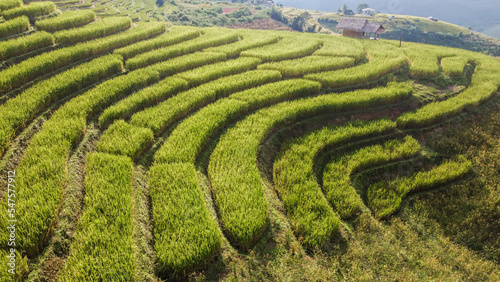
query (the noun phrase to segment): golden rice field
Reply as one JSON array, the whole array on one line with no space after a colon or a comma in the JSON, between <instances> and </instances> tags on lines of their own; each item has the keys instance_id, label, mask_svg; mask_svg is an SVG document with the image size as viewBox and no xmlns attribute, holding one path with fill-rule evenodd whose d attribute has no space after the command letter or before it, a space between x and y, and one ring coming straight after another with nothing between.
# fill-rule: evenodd
<instances>
[{"instance_id":1,"label":"golden rice field","mask_svg":"<svg viewBox=\"0 0 500 282\"><path fill-rule=\"evenodd\" d=\"M1 164L0 217L1 281L149 281L172 280L261 280L276 281L323 280L495 280L499 279L499 264L431 229L420 225L407 212L419 194L426 198L481 176L477 162L465 153L445 153L425 138L431 130L448 130L478 109L496 107L500 82L500 61L484 55L463 50L419 44L356 39L318 34L173 26L160 22L135 24L127 17L97 18L93 11L76 11L45 18L56 9L52 1L21 5L21 1L9 0L0 2L0 13L5 21L0 24L0 142Z\"/></svg>"}]
</instances>

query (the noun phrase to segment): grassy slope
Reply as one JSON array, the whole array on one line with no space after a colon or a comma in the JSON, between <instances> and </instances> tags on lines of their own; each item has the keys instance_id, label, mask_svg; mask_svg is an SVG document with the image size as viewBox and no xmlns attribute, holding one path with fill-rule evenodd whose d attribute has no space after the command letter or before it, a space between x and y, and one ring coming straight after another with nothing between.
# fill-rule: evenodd
<instances>
[{"instance_id":1,"label":"grassy slope","mask_svg":"<svg viewBox=\"0 0 500 282\"><path fill-rule=\"evenodd\" d=\"M379 13L372 17L366 17L358 14L354 17L365 18L373 22L381 23L387 30L385 34L381 35L382 38L391 38L398 39L403 35L403 40L455 47L478 51L483 51L492 50L497 52L500 47L500 40L491 37L481 33L470 31L465 27L441 21L435 22L423 17L404 15L396 15ZM323 22L319 23L318 19L323 19L327 18L334 21L339 22L344 15L338 13L299 9L290 7L285 7L280 10L289 20L307 11L312 16L307 22L308 26L318 25L322 27L320 32L327 33L331 32L336 33L335 29L336 23L327 23ZM396 16L392 21L387 20L392 16ZM431 34L437 38L430 38ZM408 36L405 40L405 35ZM462 34L462 37L458 37Z\"/></svg>"}]
</instances>

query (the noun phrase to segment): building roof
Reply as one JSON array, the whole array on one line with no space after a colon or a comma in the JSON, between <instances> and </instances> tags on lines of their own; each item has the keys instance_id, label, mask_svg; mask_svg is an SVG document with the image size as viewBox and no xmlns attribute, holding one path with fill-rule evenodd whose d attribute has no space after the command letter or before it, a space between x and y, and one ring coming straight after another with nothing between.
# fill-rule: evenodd
<instances>
[{"instance_id":1,"label":"building roof","mask_svg":"<svg viewBox=\"0 0 500 282\"><path fill-rule=\"evenodd\" d=\"M360 18L345 17L341 19L341 20L337 25L336 29L338 30L343 29L350 30L358 32L375 33L381 33L385 31L385 29L381 24L377 23L369 22L368 20Z\"/></svg>"},{"instance_id":2,"label":"building roof","mask_svg":"<svg viewBox=\"0 0 500 282\"><path fill-rule=\"evenodd\" d=\"M364 32L371 33L375 33L381 29L381 28L385 30L381 25L381 24L369 22L363 27L362 31Z\"/></svg>"},{"instance_id":3,"label":"building roof","mask_svg":"<svg viewBox=\"0 0 500 282\"><path fill-rule=\"evenodd\" d=\"M363 27L365 26L368 21L369 20L359 18L345 17L341 19L341 20L337 25L336 29L338 30L343 29L352 30L358 32L362 32Z\"/></svg>"}]
</instances>

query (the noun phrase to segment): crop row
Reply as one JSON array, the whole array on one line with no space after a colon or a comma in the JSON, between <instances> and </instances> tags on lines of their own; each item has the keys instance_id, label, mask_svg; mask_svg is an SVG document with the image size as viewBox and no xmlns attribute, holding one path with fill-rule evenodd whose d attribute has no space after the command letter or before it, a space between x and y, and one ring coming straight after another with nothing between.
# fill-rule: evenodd
<instances>
[{"instance_id":1,"label":"crop row","mask_svg":"<svg viewBox=\"0 0 500 282\"><path fill-rule=\"evenodd\" d=\"M95 83L106 77L117 73L122 70L122 62L119 56L114 55L99 58L42 81L15 97L9 100L4 104L0 106L0 113L2 117L0 121L0 152L4 151L9 142L17 132L23 128L39 113L56 100L71 94Z\"/></svg>"},{"instance_id":2,"label":"crop row","mask_svg":"<svg viewBox=\"0 0 500 282\"><path fill-rule=\"evenodd\" d=\"M246 78L244 75L237 77L240 81L230 82L234 77L223 77L229 74L243 72L252 68L257 64L258 59L240 58L232 61L223 62L203 67L201 68L207 72L200 72L196 69L192 72L185 75L181 73L176 77L185 78L190 78L197 74L201 75L194 81L205 81L220 78L212 83L208 83L179 94L155 106L134 114L131 118L131 123L140 126L150 128L157 135L161 132L174 121L186 115L191 111L204 105L207 103L215 100L218 93L231 92L233 88L240 89L253 84L252 79L256 79L254 83L258 83L263 79L267 81L267 74L264 72L255 74ZM223 88L230 87L226 90Z\"/></svg>"},{"instance_id":3,"label":"crop row","mask_svg":"<svg viewBox=\"0 0 500 282\"><path fill-rule=\"evenodd\" d=\"M436 187L457 179L469 172L472 168L472 163L462 156L460 156L456 161L450 160L443 163L428 171L418 172L408 177L403 177L390 181L384 180L374 184L368 188L367 195L368 205L373 211L376 217L381 218L386 218L399 209L401 202L409 193L426 190Z\"/></svg>"},{"instance_id":4,"label":"crop row","mask_svg":"<svg viewBox=\"0 0 500 282\"><path fill-rule=\"evenodd\" d=\"M201 191L198 185L194 164L184 163L177 163L173 164L156 164L150 169L149 182L153 213L153 222L155 247L158 264L158 272L162 275L178 276L184 277L190 271L204 263L220 249L222 239L214 219L210 216Z\"/></svg>"},{"instance_id":5,"label":"crop row","mask_svg":"<svg viewBox=\"0 0 500 282\"><path fill-rule=\"evenodd\" d=\"M438 57L433 53L423 48L409 48L404 50L408 58L410 65L410 74L414 77L418 78L425 77L434 77L439 73Z\"/></svg>"},{"instance_id":6,"label":"crop row","mask_svg":"<svg viewBox=\"0 0 500 282\"><path fill-rule=\"evenodd\" d=\"M257 108L276 101L304 95L312 91L317 92L320 86L310 81L290 80L268 84L233 94L202 109L185 120L174 130L162 147L155 155L155 163L151 170L155 178L150 177L150 187L162 187L162 191L151 195L153 206L153 213L158 215L154 221L162 223L167 222L168 232L164 231L164 224L157 224L161 227L155 230L155 238L162 238L156 241L157 245L157 255L160 259L161 272L169 272L182 273L202 264L212 254L220 248L220 243L214 244L207 236L219 238L218 230L214 229L207 234L198 231L214 228L214 221L208 217L200 188L197 182L194 160L204 144L212 134L223 128L231 119L244 114L249 110ZM270 71L253 71L246 74L253 76L259 74L268 74L267 80L281 77L278 72ZM240 87L235 87L239 80L232 79L227 81L233 83L233 91L243 86L249 88L256 85L255 80L248 80L249 85L240 83ZM256 103L241 100L256 96L260 102ZM220 92L230 90L221 86L217 94L228 95ZM182 152L175 152L175 156L171 157L170 152L177 149ZM181 193L186 196L173 197ZM158 243L165 247L159 248ZM187 150L184 145L190 145ZM260 83L267 83L264 79ZM217 85L214 80L213 87ZM177 215L174 219L171 215ZM195 251L201 248L201 252Z\"/></svg>"},{"instance_id":7,"label":"crop row","mask_svg":"<svg viewBox=\"0 0 500 282\"><path fill-rule=\"evenodd\" d=\"M197 112L184 120L174 129L160 149L155 153L155 162L162 163L188 162L194 164L196 158L211 136L223 128L226 124L249 111L264 107L277 102L296 98L312 92L312 87L318 85L302 80L292 80L288 81L282 81L266 84L267 81L261 81L264 85L239 92L231 95L227 99L222 99L201 109ZM280 76L278 72L267 71L270 78L274 80ZM252 71L256 74L260 71Z\"/></svg>"},{"instance_id":8,"label":"crop row","mask_svg":"<svg viewBox=\"0 0 500 282\"><path fill-rule=\"evenodd\" d=\"M470 62L474 62L477 66L471 79L471 83L467 89L455 96L443 101L430 103L413 112L405 113L398 118L398 126L405 128L428 126L433 123L458 113L465 109L472 107L487 100L495 94L500 86L500 77L497 75L500 70L500 62L470 52L462 51L460 56L466 56ZM446 58L441 59L445 60Z\"/></svg>"},{"instance_id":9,"label":"crop row","mask_svg":"<svg viewBox=\"0 0 500 282\"><path fill-rule=\"evenodd\" d=\"M181 93L166 101L160 106L149 109L137 114L133 120L141 120L145 121L150 120L159 120L149 124L156 134L161 133L161 129L173 124L174 121L200 107L208 103L213 102L217 99L224 97L232 93L240 91L267 83L279 80L281 77L278 71L260 71L256 70L221 78ZM162 153L157 153L166 149L162 149L156 153L156 160L162 162ZM188 150L194 144L184 141L184 150ZM155 118L150 118L156 114ZM183 120L182 124L186 123ZM201 111L205 111L203 108ZM186 156L186 154L180 154Z\"/></svg>"},{"instance_id":10,"label":"crop row","mask_svg":"<svg viewBox=\"0 0 500 282\"><path fill-rule=\"evenodd\" d=\"M200 36L200 31L198 28L187 26L173 26L168 32L162 35L150 40L141 41L134 44L115 50L114 53L122 55L125 60L126 60L139 54L185 41L195 38Z\"/></svg>"},{"instance_id":11,"label":"crop row","mask_svg":"<svg viewBox=\"0 0 500 282\"><path fill-rule=\"evenodd\" d=\"M58 278L61 281L129 281L135 275L135 266L132 234L133 230L132 215L132 173L133 167L130 158L122 156L116 156L100 153L93 153L87 156L85 171L85 191L84 208L74 235L74 239L70 247L70 254Z\"/></svg>"},{"instance_id":12,"label":"crop row","mask_svg":"<svg viewBox=\"0 0 500 282\"><path fill-rule=\"evenodd\" d=\"M157 72L149 70L138 70L104 82L71 100L56 111L49 120L44 123L42 129L33 138L18 167L19 176L16 180L18 185L17 216L19 228L16 237L24 253L31 257L37 255L48 238L49 234L57 219L58 210L61 205L63 190L66 180L66 163L71 150L83 136L86 128L86 121L89 117L130 93L157 81L159 77ZM5 226L6 222L2 220L0 236L5 243L7 234ZM112 55L116 58L120 56Z\"/></svg>"},{"instance_id":13,"label":"crop row","mask_svg":"<svg viewBox=\"0 0 500 282\"><path fill-rule=\"evenodd\" d=\"M232 60L228 60L220 62L215 64L207 65L191 70L180 73L174 76L177 78L182 78L189 82L190 87L199 85L215 79L223 77L228 75L235 74L243 72L247 70L256 68L261 62L258 58L248 58L242 57Z\"/></svg>"},{"instance_id":14,"label":"crop row","mask_svg":"<svg viewBox=\"0 0 500 282\"><path fill-rule=\"evenodd\" d=\"M41 30L49 32L54 32L62 30L70 29L82 26L92 22L96 20L96 13L90 10L77 10L75 11L68 11L59 16L45 19L44 20L36 21L35 26L37 30Z\"/></svg>"},{"instance_id":15,"label":"crop row","mask_svg":"<svg viewBox=\"0 0 500 282\"><path fill-rule=\"evenodd\" d=\"M402 52L390 48L384 49L380 47L378 49L372 48L368 48L367 51L369 59L368 63L353 67L340 70L305 75L304 78L315 80L320 82L323 87L334 87L351 86L372 81L377 79L388 73L395 71L407 64L406 57Z\"/></svg>"},{"instance_id":16,"label":"crop row","mask_svg":"<svg viewBox=\"0 0 500 282\"><path fill-rule=\"evenodd\" d=\"M0 24L0 38L6 37L20 33L27 31L30 27L29 19L25 16L21 16L21 17L16 18L5 22Z\"/></svg>"},{"instance_id":17,"label":"crop row","mask_svg":"<svg viewBox=\"0 0 500 282\"><path fill-rule=\"evenodd\" d=\"M153 205L153 217L155 229L155 243L160 273L176 276L181 276L207 260L211 256L220 249L221 237L214 221L210 217L197 183L194 164L173 164L163 165L157 161L151 169L150 177L151 197ZM182 93L169 100L172 105L171 109L178 109L179 105L171 102L191 100L190 108L200 107L200 102L193 102L193 95L203 95L212 100L246 88L252 87L281 78L279 73L274 71L251 71L246 73L222 78ZM122 121L117 121L106 130L97 146L99 150L112 153L136 157L138 153L144 149L145 145L151 141L152 135L151 130L128 124ZM248 61L252 63L260 60L249 58L241 58L242 62ZM144 92L139 96L148 96L148 87L137 93ZM276 89L287 89L282 86ZM166 122L172 122L175 117ZM179 101L175 97L180 97Z\"/></svg>"},{"instance_id":18,"label":"crop row","mask_svg":"<svg viewBox=\"0 0 500 282\"><path fill-rule=\"evenodd\" d=\"M103 127L109 124L113 120L119 118L124 118L128 117L139 109L156 104L176 94L180 91L188 88L188 82L181 78L173 77L169 77L156 85L151 86L131 95L105 110L99 118L99 124ZM148 68L159 72L161 78L174 75L179 72L184 71L204 65L219 62L225 60L225 55L221 53L198 52L176 58L150 66Z\"/></svg>"},{"instance_id":19,"label":"crop row","mask_svg":"<svg viewBox=\"0 0 500 282\"><path fill-rule=\"evenodd\" d=\"M121 118L127 118L133 113L150 105L156 104L167 98L172 96L187 88L187 83L184 79L172 78L169 77L156 84L143 89L129 96L108 108L99 116L99 125L102 127L109 125L113 120Z\"/></svg>"},{"instance_id":20,"label":"crop row","mask_svg":"<svg viewBox=\"0 0 500 282\"><path fill-rule=\"evenodd\" d=\"M178 56L183 55L204 49L210 47L226 44L238 40L238 34L232 31L226 32L221 32L220 30L212 29L205 29L200 37L184 42L163 48L150 51L134 57L126 61L126 68L132 70L142 67Z\"/></svg>"},{"instance_id":21,"label":"crop row","mask_svg":"<svg viewBox=\"0 0 500 282\"><path fill-rule=\"evenodd\" d=\"M19 7L23 5L23 4L22 0L4 0L0 2L0 11L4 11L10 9Z\"/></svg>"},{"instance_id":22,"label":"crop row","mask_svg":"<svg viewBox=\"0 0 500 282\"><path fill-rule=\"evenodd\" d=\"M328 35L322 38L323 46L319 49L313 53L313 55L322 56L345 57L345 56L354 58L356 61L360 61L365 58L365 54L363 46L359 41L350 38L342 37L333 37Z\"/></svg>"},{"instance_id":23,"label":"crop row","mask_svg":"<svg viewBox=\"0 0 500 282\"><path fill-rule=\"evenodd\" d=\"M296 37L294 36L290 36L282 39L278 42L274 44L264 46L252 49L241 52L241 56L246 56L255 57L260 59L265 62L279 61L288 59L292 59L306 56L311 54L319 48L320 48L322 43L317 40L311 40L307 38Z\"/></svg>"},{"instance_id":24,"label":"crop row","mask_svg":"<svg viewBox=\"0 0 500 282\"><path fill-rule=\"evenodd\" d=\"M322 248L338 230L340 219L330 206L321 191L314 176L313 169L314 160L321 151L330 146L336 146L353 140L378 134L395 129L395 123L389 120L378 120L373 122L353 123L336 127L328 127L310 133L300 138L293 140L284 146L274 162L273 175L275 186L283 202L292 226L297 236L305 246L311 249L318 247Z\"/></svg>"},{"instance_id":25,"label":"crop row","mask_svg":"<svg viewBox=\"0 0 500 282\"><path fill-rule=\"evenodd\" d=\"M469 58L468 58L464 56L452 56L454 57L450 57L442 58L441 63L442 69L445 74L449 76L460 76L463 74L465 66L469 63Z\"/></svg>"},{"instance_id":26,"label":"crop row","mask_svg":"<svg viewBox=\"0 0 500 282\"><path fill-rule=\"evenodd\" d=\"M151 129L137 126L127 123L123 120L117 120L104 132L97 144L97 151L118 155L123 155L132 158L132 160L136 159L139 155L153 140L154 135Z\"/></svg>"},{"instance_id":27,"label":"crop row","mask_svg":"<svg viewBox=\"0 0 500 282\"><path fill-rule=\"evenodd\" d=\"M259 111L247 117L228 130L221 138L211 156L208 171L216 203L219 209L222 221L227 232L232 239L244 248L248 248L259 236L266 226L267 220L266 202L264 198L264 189L261 182L257 161L259 147L264 138L277 126L303 118L323 113L360 109L383 103L389 103L410 97L411 87L400 84L393 84L388 88L381 88L338 94L331 94L288 102L284 102ZM315 93L310 89L308 93ZM315 87L321 86L317 83Z\"/></svg>"},{"instance_id":28,"label":"crop row","mask_svg":"<svg viewBox=\"0 0 500 282\"><path fill-rule=\"evenodd\" d=\"M115 35L110 36L100 39L78 44L74 46L53 51L30 58L8 68L0 72L0 93L4 93L36 78L43 75L92 56L102 55L116 48L122 47L137 41L146 39L164 32L166 28L164 23L148 23Z\"/></svg>"},{"instance_id":29,"label":"crop row","mask_svg":"<svg viewBox=\"0 0 500 282\"><path fill-rule=\"evenodd\" d=\"M51 46L54 44L54 38L51 34L41 31L43 32L37 32L33 34L6 41L0 41L0 60L3 60L17 56L36 50L40 48Z\"/></svg>"},{"instance_id":30,"label":"crop row","mask_svg":"<svg viewBox=\"0 0 500 282\"><path fill-rule=\"evenodd\" d=\"M498 86L488 83L483 83L485 84L472 86L469 87L459 94L444 101L430 103L420 108L413 112L407 112L398 117L397 122L399 127L404 128L414 128L427 126L444 119L450 116L458 113L465 109L476 105L487 100L497 92Z\"/></svg>"},{"instance_id":31,"label":"crop row","mask_svg":"<svg viewBox=\"0 0 500 282\"><path fill-rule=\"evenodd\" d=\"M89 24L82 27L69 29L56 32L54 35L58 43L66 45L72 45L80 42L87 41L101 37L107 36L127 29L131 27L132 22L129 17L109 17Z\"/></svg>"},{"instance_id":32,"label":"crop row","mask_svg":"<svg viewBox=\"0 0 500 282\"><path fill-rule=\"evenodd\" d=\"M52 2L31 2L30 4L15 8L7 10L2 12L2 16L7 20L22 16L26 16L31 19L41 16L46 15L56 10L56 5Z\"/></svg>"},{"instance_id":33,"label":"crop row","mask_svg":"<svg viewBox=\"0 0 500 282\"><path fill-rule=\"evenodd\" d=\"M323 189L327 200L342 219L348 219L360 212L363 204L359 194L356 191L351 182L351 175L355 172L373 166L403 158L407 158L416 154L420 151L420 146L416 140L407 135L404 140L391 140L379 145L374 145L360 149L348 154L338 156L326 165L323 174Z\"/></svg>"},{"instance_id":34,"label":"crop row","mask_svg":"<svg viewBox=\"0 0 500 282\"><path fill-rule=\"evenodd\" d=\"M220 46L205 49L205 51L214 52L221 52L226 54L228 58L237 57L243 51L254 48L260 47L278 42L279 38L278 36L268 35L267 34L261 35L257 33L249 31L239 31L243 38L236 42Z\"/></svg>"},{"instance_id":35,"label":"crop row","mask_svg":"<svg viewBox=\"0 0 500 282\"><path fill-rule=\"evenodd\" d=\"M287 60L276 62L266 63L258 66L258 69L266 69L279 70L283 76L288 77L296 77L305 75L311 73L336 70L337 69L347 68L353 66L355 62L355 59L350 57L337 57L315 56L308 56L297 59Z\"/></svg>"}]
</instances>

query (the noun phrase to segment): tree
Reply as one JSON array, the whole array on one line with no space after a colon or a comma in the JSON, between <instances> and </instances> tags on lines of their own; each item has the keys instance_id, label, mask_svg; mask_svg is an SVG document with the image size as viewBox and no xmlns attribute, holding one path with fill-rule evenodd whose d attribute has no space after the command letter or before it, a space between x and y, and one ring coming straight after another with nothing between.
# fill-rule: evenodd
<instances>
[{"instance_id":1,"label":"tree","mask_svg":"<svg viewBox=\"0 0 500 282\"><path fill-rule=\"evenodd\" d=\"M339 8L338 11L338 12L343 14L346 15L352 15L355 13L350 9L348 8L346 4L345 4Z\"/></svg>"},{"instance_id":2,"label":"tree","mask_svg":"<svg viewBox=\"0 0 500 282\"><path fill-rule=\"evenodd\" d=\"M357 9L357 13L360 14L361 14L363 9L369 8L369 5L365 3L362 3L358 5Z\"/></svg>"},{"instance_id":3,"label":"tree","mask_svg":"<svg viewBox=\"0 0 500 282\"><path fill-rule=\"evenodd\" d=\"M277 21L281 22L285 24L288 24L288 19L282 15L281 11L277 10L273 7L270 14L271 18Z\"/></svg>"},{"instance_id":4,"label":"tree","mask_svg":"<svg viewBox=\"0 0 500 282\"><path fill-rule=\"evenodd\" d=\"M300 16L295 17L291 25L291 28L294 30L302 32L303 31L303 27L305 23L305 21L304 17Z\"/></svg>"},{"instance_id":5,"label":"tree","mask_svg":"<svg viewBox=\"0 0 500 282\"><path fill-rule=\"evenodd\" d=\"M338 8L338 12L344 14L347 9L348 9L346 4L344 4L344 5Z\"/></svg>"}]
</instances>

